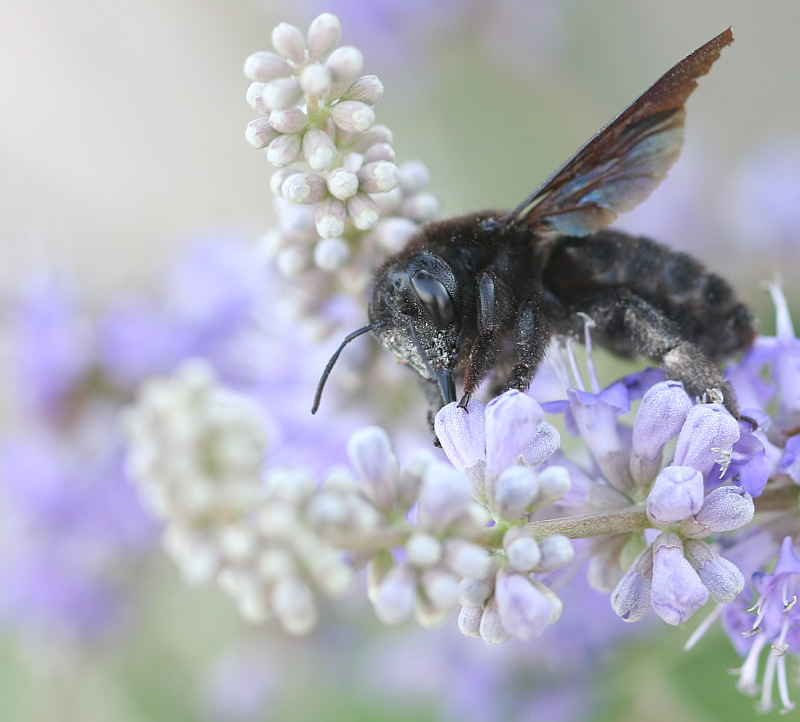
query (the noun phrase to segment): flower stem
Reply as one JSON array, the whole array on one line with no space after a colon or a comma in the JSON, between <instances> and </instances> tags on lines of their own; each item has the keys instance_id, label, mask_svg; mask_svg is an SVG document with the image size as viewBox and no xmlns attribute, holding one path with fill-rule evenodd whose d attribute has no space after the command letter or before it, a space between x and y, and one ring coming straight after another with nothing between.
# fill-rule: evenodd
<instances>
[{"instance_id":1,"label":"flower stem","mask_svg":"<svg viewBox=\"0 0 800 722\"><path fill-rule=\"evenodd\" d=\"M641 530L653 526L647 517L644 503L626 508L545 520L534 521L526 525L535 539L540 540L556 534L560 534L572 539L593 537Z\"/></svg>"}]
</instances>

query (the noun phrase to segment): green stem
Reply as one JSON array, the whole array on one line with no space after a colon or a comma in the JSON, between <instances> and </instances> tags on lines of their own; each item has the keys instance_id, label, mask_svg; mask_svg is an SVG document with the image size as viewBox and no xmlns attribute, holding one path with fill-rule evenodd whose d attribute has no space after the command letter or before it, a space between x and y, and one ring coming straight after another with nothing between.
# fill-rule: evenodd
<instances>
[{"instance_id":1,"label":"green stem","mask_svg":"<svg viewBox=\"0 0 800 722\"><path fill-rule=\"evenodd\" d=\"M572 539L584 538L642 530L653 525L647 518L644 503L633 506L619 509L531 522L526 525L535 539L540 540L556 534L560 534Z\"/></svg>"}]
</instances>

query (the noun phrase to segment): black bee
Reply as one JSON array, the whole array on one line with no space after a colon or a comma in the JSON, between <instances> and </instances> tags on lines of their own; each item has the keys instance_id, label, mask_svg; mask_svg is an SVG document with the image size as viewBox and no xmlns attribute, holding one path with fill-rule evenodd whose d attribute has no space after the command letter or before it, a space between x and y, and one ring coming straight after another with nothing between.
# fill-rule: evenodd
<instances>
[{"instance_id":1,"label":"black bee","mask_svg":"<svg viewBox=\"0 0 800 722\"><path fill-rule=\"evenodd\" d=\"M738 416L737 402L730 386L714 362L749 347L755 336L753 317L724 280L684 253L675 252L651 240L605 229L620 212L631 209L651 193L678 156L682 143L686 100L734 36L729 28L678 63L588 142L512 212L485 211L425 225L403 250L387 260L377 271L369 312L370 324L346 337L321 377L314 404L316 411L324 382L345 344L370 330L383 346L428 381L438 406L457 400L454 377L463 380L462 407L492 371L502 380L498 388L526 390L553 335L580 335L586 314L594 321L593 339L616 354L627 356L638 353L660 364L668 378L681 381L691 396L719 388L731 413Z\"/></svg>"}]
</instances>

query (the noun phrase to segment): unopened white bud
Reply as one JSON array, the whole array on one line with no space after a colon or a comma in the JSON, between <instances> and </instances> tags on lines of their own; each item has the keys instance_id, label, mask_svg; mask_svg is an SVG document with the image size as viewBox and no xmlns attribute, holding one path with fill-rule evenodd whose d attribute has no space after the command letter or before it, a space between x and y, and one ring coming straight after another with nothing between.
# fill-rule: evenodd
<instances>
[{"instance_id":1,"label":"unopened white bud","mask_svg":"<svg viewBox=\"0 0 800 722\"><path fill-rule=\"evenodd\" d=\"M560 535L554 535L538 541L541 554L541 559L537 566L537 571L544 572L551 571L565 567L574 559L575 552L572 543L566 536Z\"/></svg>"},{"instance_id":2,"label":"unopened white bud","mask_svg":"<svg viewBox=\"0 0 800 722\"><path fill-rule=\"evenodd\" d=\"M299 133L305 126L307 118L302 109L296 106L293 106L284 110L273 110L269 115L270 126L281 133Z\"/></svg>"},{"instance_id":3,"label":"unopened white bud","mask_svg":"<svg viewBox=\"0 0 800 722\"><path fill-rule=\"evenodd\" d=\"M271 164L279 168L285 167L293 163L300 154L301 142L298 135L283 134L275 138L266 149L266 154L268 159Z\"/></svg>"},{"instance_id":4,"label":"unopened white bud","mask_svg":"<svg viewBox=\"0 0 800 722\"><path fill-rule=\"evenodd\" d=\"M387 192L397 187L399 180L399 171L397 167L394 163L386 161L376 161L365 164L358 172L361 190L368 193L378 193Z\"/></svg>"},{"instance_id":5,"label":"unopened white bud","mask_svg":"<svg viewBox=\"0 0 800 722\"><path fill-rule=\"evenodd\" d=\"M347 214L351 219L356 228L360 230L370 230L377 225L379 218L379 214L374 201L366 195L358 192L355 196L347 200L346 205Z\"/></svg>"},{"instance_id":6,"label":"unopened white bud","mask_svg":"<svg viewBox=\"0 0 800 722\"><path fill-rule=\"evenodd\" d=\"M314 264L321 270L328 272L334 272L339 269L347 262L350 257L350 251L348 245L342 238L337 237L335 238L325 238L316 243L314 249Z\"/></svg>"},{"instance_id":7,"label":"unopened white bud","mask_svg":"<svg viewBox=\"0 0 800 722\"><path fill-rule=\"evenodd\" d=\"M363 68L364 59L362 53L357 48L350 46L344 46L334 50L325 63L330 68L335 80L340 83L345 82L349 83L359 76Z\"/></svg>"},{"instance_id":8,"label":"unopened white bud","mask_svg":"<svg viewBox=\"0 0 800 722\"><path fill-rule=\"evenodd\" d=\"M351 171L341 167L332 170L329 175L327 183L328 189L331 195L341 200L346 200L352 197L357 193L359 186L359 180L357 174Z\"/></svg>"},{"instance_id":9,"label":"unopened white bud","mask_svg":"<svg viewBox=\"0 0 800 722\"><path fill-rule=\"evenodd\" d=\"M320 129L311 129L304 134L302 144L303 155L312 170L320 171L328 169L334 164L337 154L337 150L333 139L324 131Z\"/></svg>"},{"instance_id":10,"label":"unopened white bud","mask_svg":"<svg viewBox=\"0 0 800 722\"><path fill-rule=\"evenodd\" d=\"M259 82L253 82L248 88L246 92L246 100L253 110L263 115L269 114L270 109L266 104L263 97L263 92L266 84Z\"/></svg>"},{"instance_id":11,"label":"unopened white bud","mask_svg":"<svg viewBox=\"0 0 800 722\"><path fill-rule=\"evenodd\" d=\"M329 197L320 202L316 208L315 222L317 231L322 238L338 237L344 234L346 224L347 211L343 202L337 199Z\"/></svg>"},{"instance_id":12,"label":"unopened white bud","mask_svg":"<svg viewBox=\"0 0 800 722\"><path fill-rule=\"evenodd\" d=\"M327 97L330 93L333 81L330 70L326 66L316 63L304 68L300 75L299 82L304 93L310 96Z\"/></svg>"},{"instance_id":13,"label":"unopened white bud","mask_svg":"<svg viewBox=\"0 0 800 722\"><path fill-rule=\"evenodd\" d=\"M249 122L246 127L245 134L246 140L257 149L262 149L267 147L279 134L271 125L267 118L258 118Z\"/></svg>"},{"instance_id":14,"label":"unopened white bud","mask_svg":"<svg viewBox=\"0 0 800 722\"><path fill-rule=\"evenodd\" d=\"M269 109L280 110L286 109L296 104L302 98L302 92L298 80L292 77L278 78L265 84L262 93L262 98L264 103Z\"/></svg>"},{"instance_id":15,"label":"unopened white bud","mask_svg":"<svg viewBox=\"0 0 800 722\"><path fill-rule=\"evenodd\" d=\"M359 78L349 87L342 97L343 99L359 101L369 105L373 105L379 101L383 94L384 88L383 84L377 76L373 75L367 75Z\"/></svg>"},{"instance_id":16,"label":"unopened white bud","mask_svg":"<svg viewBox=\"0 0 800 722\"><path fill-rule=\"evenodd\" d=\"M418 567L429 567L439 563L442 555L442 546L440 541L432 535L424 532L415 532L406 543L406 548L410 563Z\"/></svg>"},{"instance_id":17,"label":"unopened white bud","mask_svg":"<svg viewBox=\"0 0 800 722\"><path fill-rule=\"evenodd\" d=\"M292 203L305 204L317 203L323 199L327 193L327 187L325 179L318 175L313 173L303 173L299 172L291 175L284 181L281 187L281 192L284 198Z\"/></svg>"},{"instance_id":18,"label":"unopened white bud","mask_svg":"<svg viewBox=\"0 0 800 722\"><path fill-rule=\"evenodd\" d=\"M341 36L341 26L337 17L330 13L323 13L315 18L311 23L307 35L308 53L310 61L318 61L328 56L337 46Z\"/></svg>"},{"instance_id":19,"label":"unopened white bud","mask_svg":"<svg viewBox=\"0 0 800 722\"><path fill-rule=\"evenodd\" d=\"M285 23L281 23L272 30L272 42L273 46L278 53L294 63L301 63L305 61L306 53L305 40L300 30L295 26Z\"/></svg>"},{"instance_id":20,"label":"unopened white bud","mask_svg":"<svg viewBox=\"0 0 800 722\"><path fill-rule=\"evenodd\" d=\"M244 65L244 74L251 80L265 83L280 77L288 76L291 72L292 68L283 57L274 53L266 51L258 51L247 58Z\"/></svg>"},{"instance_id":21,"label":"unopened white bud","mask_svg":"<svg viewBox=\"0 0 800 722\"><path fill-rule=\"evenodd\" d=\"M375 120L375 113L369 105L356 101L341 101L331 108L331 117L336 125L346 131L351 132L362 132L370 128Z\"/></svg>"}]
</instances>

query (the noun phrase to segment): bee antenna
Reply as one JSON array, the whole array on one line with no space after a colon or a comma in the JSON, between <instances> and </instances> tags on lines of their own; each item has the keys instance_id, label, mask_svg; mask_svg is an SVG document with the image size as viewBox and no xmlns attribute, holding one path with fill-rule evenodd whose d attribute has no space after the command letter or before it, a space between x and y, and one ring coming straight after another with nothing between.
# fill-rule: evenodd
<instances>
[{"instance_id":1,"label":"bee antenna","mask_svg":"<svg viewBox=\"0 0 800 722\"><path fill-rule=\"evenodd\" d=\"M334 365L346 345L356 338L370 331L386 326L389 322L386 320L382 320L370 324L355 331L347 335L329 360L320 378L315 394L311 413L315 414L319 407L322 393L325 385Z\"/></svg>"}]
</instances>

